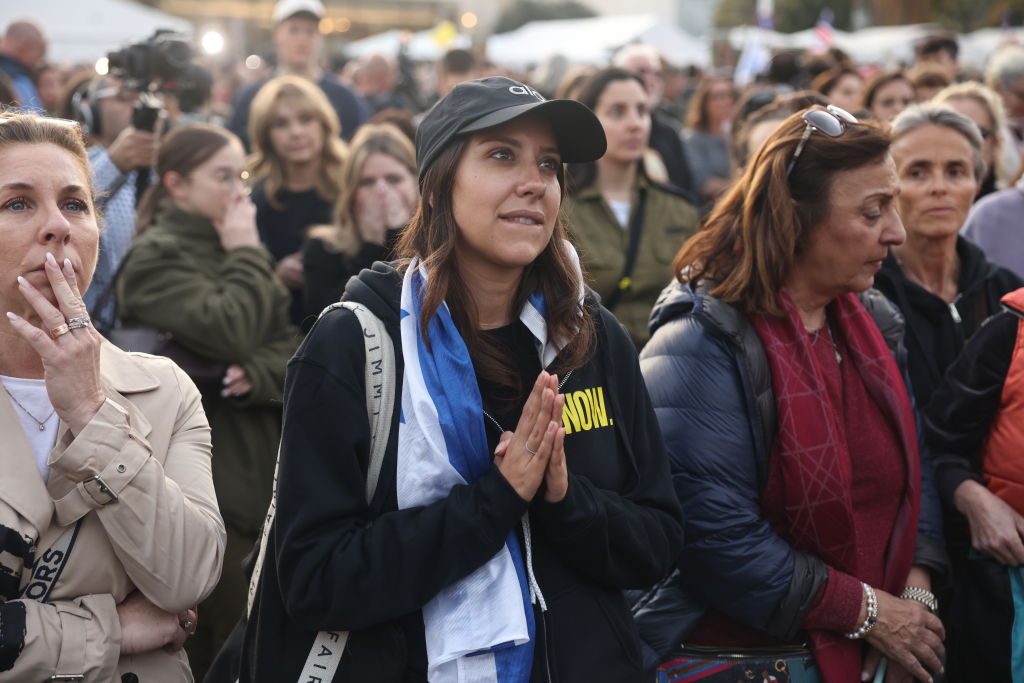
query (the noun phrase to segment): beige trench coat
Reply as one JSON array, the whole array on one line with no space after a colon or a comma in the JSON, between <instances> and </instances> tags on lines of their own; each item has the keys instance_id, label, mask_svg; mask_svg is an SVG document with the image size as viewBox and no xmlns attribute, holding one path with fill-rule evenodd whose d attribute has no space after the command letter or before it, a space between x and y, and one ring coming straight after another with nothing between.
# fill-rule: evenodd
<instances>
[{"instance_id":1,"label":"beige trench coat","mask_svg":"<svg viewBox=\"0 0 1024 683\"><path fill-rule=\"evenodd\" d=\"M119 683L123 674L134 673L140 683L192 681L184 653L159 650L141 655L120 657L121 630L115 606L136 589L161 609L174 613L197 604L214 588L220 573L226 535L212 484L210 433L198 391L184 373L165 358L126 353L104 341L101 351L101 375L107 402L74 440L62 423L56 445L49 457L49 482L42 481L31 450L10 400L0 400L0 586L26 588L39 580L41 568L59 556L51 550L64 531L82 521L67 560L45 603L9 595L0 606L0 682L30 683L45 681L55 674L83 674L86 682ZM95 481L85 481L97 474L118 499L113 503Z\"/></svg>"}]
</instances>

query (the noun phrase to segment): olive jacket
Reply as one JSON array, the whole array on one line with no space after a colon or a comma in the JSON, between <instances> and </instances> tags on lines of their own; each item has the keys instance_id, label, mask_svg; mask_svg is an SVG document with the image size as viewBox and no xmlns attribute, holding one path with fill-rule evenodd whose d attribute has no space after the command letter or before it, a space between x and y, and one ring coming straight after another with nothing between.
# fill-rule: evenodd
<instances>
[{"instance_id":1,"label":"olive jacket","mask_svg":"<svg viewBox=\"0 0 1024 683\"><path fill-rule=\"evenodd\" d=\"M13 404L0 393L1 476L0 481L0 683L44 682L56 674L81 675L85 683L112 683L131 680L159 683L179 683L192 680L185 654L161 649L138 655L120 656L121 630L116 606L136 589L161 609L175 614L202 601L219 579L226 535L218 510L210 473L210 432L198 390L183 372L167 359L125 352L105 341L100 349L101 384L107 401L76 437L61 422L56 443L48 457L49 477L43 481Z\"/></svg>"},{"instance_id":2,"label":"olive jacket","mask_svg":"<svg viewBox=\"0 0 1024 683\"><path fill-rule=\"evenodd\" d=\"M299 343L298 331L289 321L290 293L274 275L272 255L261 245L224 250L212 222L164 202L154 222L134 242L127 255L118 283L119 315L125 327L148 327L171 333L176 342L203 357L225 364L240 364L254 389L241 398L213 398L205 407L213 433L213 478L225 524L243 535L256 538L269 503L281 425L281 403L286 365Z\"/></svg>"},{"instance_id":3,"label":"olive jacket","mask_svg":"<svg viewBox=\"0 0 1024 683\"><path fill-rule=\"evenodd\" d=\"M642 231L630 285L613 308L612 313L624 325L639 350L649 338L648 321L652 309L661 291L672 280L671 264L681 245L698 229L699 213L675 188L653 182L642 173L638 173L627 227L622 228L595 182L574 193L566 202L566 214L572 240L578 251L593 288L606 303L619 286L626 260L630 242L630 228L637 212L638 198L642 193L645 197Z\"/></svg>"}]
</instances>

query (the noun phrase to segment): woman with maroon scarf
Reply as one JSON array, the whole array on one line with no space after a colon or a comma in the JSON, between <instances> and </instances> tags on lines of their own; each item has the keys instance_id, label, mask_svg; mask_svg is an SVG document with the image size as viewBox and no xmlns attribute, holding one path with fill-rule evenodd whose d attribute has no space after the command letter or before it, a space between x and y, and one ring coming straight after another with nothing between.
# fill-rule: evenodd
<instances>
[{"instance_id":1,"label":"woman with maroon scarf","mask_svg":"<svg viewBox=\"0 0 1024 683\"><path fill-rule=\"evenodd\" d=\"M640 361L671 456L675 489L684 509L686 548L679 558L679 573L654 601L661 618L637 615L642 636L664 662L681 643L734 649L756 647L783 654L804 643L811 649L805 680L854 683L873 676L883 655L888 663L885 681L929 680L942 669L944 631L934 612L931 574L944 568L938 507L929 466L921 466L913 411L902 367L902 322L892 305L870 288L890 246L903 242L904 231L894 204L898 183L886 131L832 107L794 114L764 143L735 186L719 202L702 231L683 246L673 265L680 281L665 290L651 317L652 336Z\"/></svg>"}]
</instances>

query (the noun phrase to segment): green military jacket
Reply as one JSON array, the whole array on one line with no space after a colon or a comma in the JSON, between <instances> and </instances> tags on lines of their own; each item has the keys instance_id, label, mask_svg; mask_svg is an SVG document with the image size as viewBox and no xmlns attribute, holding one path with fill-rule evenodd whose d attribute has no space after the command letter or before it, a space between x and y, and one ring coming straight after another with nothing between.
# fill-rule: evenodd
<instances>
[{"instance_id":1,"label":"green military jacket","mask_svg":"<svg viewBox=\"0 0 1024 683\"><path fill-rule=\"evenodd\" d=\"M289 321L290 294L274 275L273 259L263 246L224 250L211 221L181 210L168 201L162 204L155 221L133 243L126 257L117 285L119 315L125 327L148 327L171 333L176 342L202 356L228 364L241 364L254 389L242 398L216 398L205 406L212 431L212 471L220 509L227 526L252 539L257 535L269 503L281 425L281 405L286 365L298 345L299 334Z\"/></svg>"},{"instance_id":2,"label":"green military jacket","mask_svg":"<svg viewBox=\"0 0 1024 683\"><path fill-rule=\"evenodd\" d=\"M649 314L659 294L672 278L671 263L682 244L698 229L699 215L696 209L672 188L652 182L642 173L638 173L627 228L621 226L594 182L573 195L566 202L566 215L571 238L578 251L591 285L605 301L616 291L623 273L630 237L629 227L635 218L638 196L642 190L646 195L643 226L630 286L623 294L613 312L629 333L639 350L647 340Z\"/></svg>"}]
</instances>

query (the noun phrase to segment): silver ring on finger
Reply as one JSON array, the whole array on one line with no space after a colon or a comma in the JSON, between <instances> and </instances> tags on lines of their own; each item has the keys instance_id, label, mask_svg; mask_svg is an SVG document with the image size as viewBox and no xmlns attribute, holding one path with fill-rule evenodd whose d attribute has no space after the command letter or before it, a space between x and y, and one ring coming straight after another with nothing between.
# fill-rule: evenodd
<instances>
[{"instance_id":1,"label":"silver ring on finger","mask_svg":"<svg viewBox=\"0 0 1024 683\"><path fill-rule=\"evenodd\" d=\"M530 449L527 443L524 442L524 447L527 452L534 456L538 455L537 454L537 451Z\"/></svg>"},{"instance_id":2,"label":"silver ring on finger","mask_svg":"<svg viewBox=\"0 0 1024 683\"><path fill-rule=\"evenodd\" d=\"M70 328L68 324L64 323L50 330L50 334L53 339L56 339L70 332Z\"/></svg>"},{"instance_id":3,"label":"silver ring on finger","mask_svg":"<svg viewBox=\"0 0 1024 683\"><path fill-rule=\"evenodd\" d=\"M91 319L87 316L82 316L80 317L75 317L68 319L67 324L68 328L72 330L91 327Z\"/></svg>"}]
</instances>

